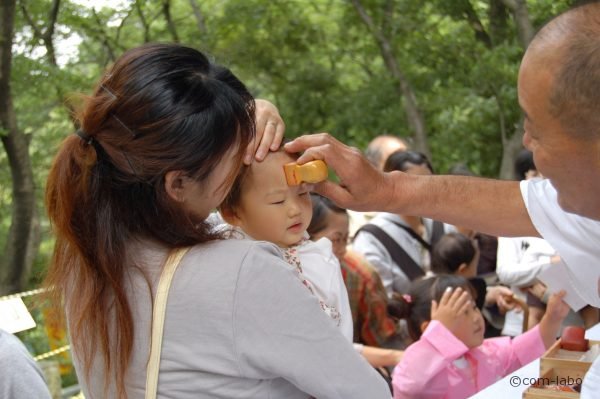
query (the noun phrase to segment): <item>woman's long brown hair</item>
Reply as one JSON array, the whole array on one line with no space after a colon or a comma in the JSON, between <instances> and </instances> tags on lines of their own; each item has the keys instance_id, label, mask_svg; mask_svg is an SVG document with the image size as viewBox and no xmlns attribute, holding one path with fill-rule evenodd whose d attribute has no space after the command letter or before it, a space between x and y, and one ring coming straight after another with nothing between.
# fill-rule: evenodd
<instances>
[{"instance_id":1,"label":"woman's long brown hair","mask_svg":"<svg viewBox=\"0 0 600 399\"><path fill-rule=\"evenodd\" d=\"M156 240L171 248L196 244L215 238L195 215L188 214L166 194L164 176L170 170L182 170L202 183L229 152L236 151L239 166L245 148L254 135L254 101L244 85L228 70L213 64L200 52L180 45L152 44L133 49L125 53L103 77L79 116L81 131L64 139L52 165L46 186L46 207L56 238L54 253L45 283L56 300L64 302L73 347L88 379L96 356L102 356L107 386L110 378L115 385L118 397L126 397L124 377L127 371L133 346L133 317L125 290L125 278L128 268L126 245L132 238L141 237Z\"/></svg>"}]
</instances>

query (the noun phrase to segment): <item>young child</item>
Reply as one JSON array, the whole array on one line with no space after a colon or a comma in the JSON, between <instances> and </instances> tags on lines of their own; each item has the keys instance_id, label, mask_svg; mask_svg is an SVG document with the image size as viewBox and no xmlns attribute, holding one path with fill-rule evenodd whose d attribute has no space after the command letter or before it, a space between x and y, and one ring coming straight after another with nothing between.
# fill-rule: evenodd
<instances>
[{"instance_id":1,"label":"young child","mask_svg":"<svg viewBox=\"0 0 600 399\"><path fill-rule=\"evenodd\" d=\"M484 307L488 308L496 305L501 314L514 309L516 304L511 299L514 293L509 288L501 285L488 286L484 279L477 276L477 271L479 256L479 251L476 240L471 239L461 233L451 232L442 236L434 246L431 253L431 271L436 274L447 274L458 275L466 278L474 288L477 293L477 298L476 303L480 310L485 310ZM488 313L485 318L492 316Z\"/></svg>"},{"instance_id":2,"label":"young child","mask_svg":"<svg viewBox=\"0 0 600 399\"><path fill-rule=\"evenodd\" d=\"M562 299L565 295L563 291L552 296L548 303L548 309L540 324L533 329L513 339L506 337L484 339L484 323L481 313L475 305L475 291L464 277L453 275L440 275L413 282L408 295L396 296L389 309L396 317L406 319L410 333L416 341L408 347L399 365L394 369L393 378L394 398L467 398L522 366L541 356L554 342L559 328L569 309Z\"/></svg>"},{"instance_id":3,"label":"young child","mask_svg":"<svg viewBox=\"0 0 600 399\"><path fill-rule=\"evenodd\" d=\"M283 165L293 161L297 158L281 150L277 152L270 152L262 162L255 162L250 166L244 168L238 176L229 194L219 209L223 219L243 234L253 239L272 242L283 250L284 257L295 269L300 280L318 299L322 309L340 328L344 336L351 342L353 337L353 325L348 296L342 277L339 263L333 253L331 242L327 239L322 239L315 242L309 240L306 231L312 216L312 207L309 193L311 188L305 183L298 186L288 186L283 170Z\"/></svg>"}]
</instances>

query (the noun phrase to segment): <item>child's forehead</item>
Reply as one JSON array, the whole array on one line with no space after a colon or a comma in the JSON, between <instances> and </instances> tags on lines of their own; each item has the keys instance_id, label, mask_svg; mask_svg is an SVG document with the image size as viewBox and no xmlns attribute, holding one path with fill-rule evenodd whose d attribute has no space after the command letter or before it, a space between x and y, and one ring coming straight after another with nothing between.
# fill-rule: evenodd
<instances>
[{"instance_id":1,"label":"child's forehead","mask_svg":"<svg viewBox=\"0 0 600 399\"><path fill-rule=\"evenodd\" d=\"M251 178L263 182L261 183L279 184L286 181L284 172L283 165L295 161L295 158L284 152L271 152L266 156L264 160L260 162L256 161L253 162L250 167L251 171Z\"/></svg>"},{"instance_id":2,"label":"child's forehead","mask_svg":"<svg viewBox=\"0 0 600 399\"><path fill-rule=\"evenodd\" d=\"M472 284L467 281L463 284L459 283L458 284L445 282L440 284L439 278L433 277L431 278L437 279L430 287L430 293L431 299L440 300L444 293L448 289L455 290L458 288L465 290L470 296L472 300L476 300L478 296L477 290Z\"/></svg>"},{"instance_id":3,"label":"child's forehead","mask_svg":"<svg viewBox=\"0 0 600 399\"><path fill-rule=\"evenodd\" d=\"M279 171L283 172L283 165L295 161L295 158L288 154L279 150L278 152L271 152L267 155L263 161L254 161L251 165L251 170L254 172Z\"/></svg>"}]
</instances>

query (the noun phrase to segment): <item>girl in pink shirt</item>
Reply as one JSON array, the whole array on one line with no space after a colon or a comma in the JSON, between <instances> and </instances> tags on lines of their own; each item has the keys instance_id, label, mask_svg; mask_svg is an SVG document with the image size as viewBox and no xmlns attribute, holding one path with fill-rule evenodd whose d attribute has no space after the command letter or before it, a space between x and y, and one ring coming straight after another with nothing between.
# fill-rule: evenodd
<instances>
[{"instance_id":1,"label":"girl in pink shirt","mask_svg":"<svg viewBox=\"0 0 600 399\"><path fill-rule=\"evenodd\" d=\"M393 375L393 386L394 398L467 398L542 355L555 341L558 330L569 309L562 299L564 292L553 295L548 303L547 312L539 325L514 339L507 337L484 339L484 323L481 313L475 304L476 292L464 277L452 275L439 275L413 282L409 295L397 296L390 307L390 312L395 316L406 320L409 331L415 342L407 348L401 362L395 367Z\"/></svg>"}]
</instances>

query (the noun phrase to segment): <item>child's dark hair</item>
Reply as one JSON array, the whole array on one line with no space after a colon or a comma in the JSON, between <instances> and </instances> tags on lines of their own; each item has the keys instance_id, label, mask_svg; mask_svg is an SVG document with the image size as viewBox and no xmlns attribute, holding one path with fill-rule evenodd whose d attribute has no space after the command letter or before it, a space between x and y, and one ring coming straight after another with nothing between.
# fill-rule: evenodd
<instances>
[{"instance_id":1,"label":"child's dark hair","mask_svg":"<svg viewBox=\"0 0 600 399\"><path fill-rule=\"evenodd\" d=\"M533 170L537 170L536 165L535 165L532 152L526 149L522 149L517 155L515 161L514 168L515 176L517 180L524 180L528 171Z\"/></svg>"},{"instance_id":2,"label":"child's dark hair","mask_svg":"<svg viewBox=\"0 0 600 399\"><path fill-rule=\"evenodd\" d=\"M426 166L431 172L433 175L434 171L433 168L428 158L423 153L415 151L407 150L401 150L393 153L388 157L384 165L384 172L397 171L405 172L410 168L410 164L419 166L422 165Z\"/></svg>"},{"instance_id":3,"label":"child's dark hair","mask_svg":"<svg viewBox=\"0 0 600 399\"><path fill-rule=\"evenodd\" d=\"M219 210L225 210L230 211L236 208L239 204L241 200L241 195L245 184L251 175L251 165L243 165L240 170L229 192L223 201L219 206ZM285 138L278 149L270 152L285 152L283 145L291 140ZM301 155L298 153L286 153L295 160Z\"/></svg>"},{"instance_id":4,"label":"child's dark hair","mask_svg":"<svg viewBox=\"0 0 600 399\"><path fill-rule=\"evenodd\" d=\"M449 233L442 236L434 246L431 255L431 271L437 274L445 273L449 274L453 274L457 272L462 263L469 264L474 258L476 253L476 249L471 240L461 233Z\"/></svg>"},{"instance_id":5,"label":"child's dark hair","mask_svg":"<svg viewBox=\"0 0 600 399\"><path fill-rule=\"evenodd\" d=\"M338 206L328 198L315 193L311 193L311 197L313 213L311 221L307 229L309 236L312 237L327 227L326 219L328 214L331 212L342 214L347 214L347 210Z\"/></svg>"},{"instance_id":6,"label":"child's dark hair","mask_svg":"<svg viewBox=\"0 0 600 399\"><path fill-rule=\"evenodd\" d=\"M460 287L468 291L474 300L476 300L476 291L466 278L456 275L441 274L436 276L423 278L412 282L408 294L402 295L395 293L388 304L388 312L393 317L406 320L409 333L411 337L414 341L418 340L422 334L421 327L422 323L431 321L431 303L434 299L438 304L442 296L448 287L455 288Z\"/></svg>"}]
</instances>

